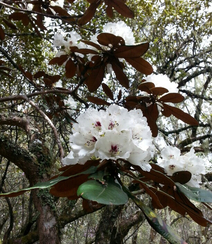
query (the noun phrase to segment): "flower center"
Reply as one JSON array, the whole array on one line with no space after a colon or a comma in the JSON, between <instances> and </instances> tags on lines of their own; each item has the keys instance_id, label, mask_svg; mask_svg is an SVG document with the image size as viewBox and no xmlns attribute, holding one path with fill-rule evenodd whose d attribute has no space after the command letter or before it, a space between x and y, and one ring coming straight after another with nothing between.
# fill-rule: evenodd
<instances>
[{"instance_id":1,"label":"flower center","mask_svg":"<svg viewBox=\"0 0 212 244\"><path fill-rule=\"evenodd\" d=\"M119 154L119 150L118 145L111 145L111 148L109 152L112 154L110 155L115 155Z\"/></svg>"},{"instance_id":2,"label":"flower center","mask_svg":"<svg viewBox=\"0 0 212 244\"><path fill-rule=\"evenodd\" d=\"M170 170L174 170L175 169L175 165L169 165Z\"/></svg>"},{"instance_id":3,"label":"flower center","mask_svg":"<svg viewBox=\"0 0 212 244\"><path fill-rule=\"evenodd\" d=\"M97 140L93 135L92 139L89 140L84 144L88 147L90 147L94 145L94 144Z\"/></svg>"}]
</instances>

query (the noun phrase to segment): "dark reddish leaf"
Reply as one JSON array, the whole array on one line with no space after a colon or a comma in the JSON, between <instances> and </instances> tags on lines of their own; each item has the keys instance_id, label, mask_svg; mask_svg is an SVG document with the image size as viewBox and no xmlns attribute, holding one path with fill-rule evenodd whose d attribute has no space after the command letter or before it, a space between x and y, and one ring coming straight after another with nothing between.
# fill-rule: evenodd
<instances>
[{"instance_id":1,"label":"dark reddish leaf","mask_svg":"<svg viewBox=\"0 0 212 244\"><path fill-rule=\"evenodd\" d=\"M71 51L74 52L80 53L83 54L98 54L98 52L92 49L82 49L74 48L76 49L71 48Z\"/></svg>"},{"instance_id":2,"label":"dark reddish leaf","mask_svg":"<svg viewBox=\"0 0 212 244\"><path fill-rule=\"evenodd\" d=\"M102 83L102 87L106 95L112 100L114 100L113 95L113 93L109 87L104 83Z\"/></svg>"},{"instance_id":3,"label":"dark reddish leaf","mask_svg":"<svg viewBox=\"0 0 212 244\"><path fill-rule=\"evenodd\" d=\"M188 124L195 126L199 125L198 124L198 121L188 114L179 109L175 107L170 106L166 104L163 104L164 110L169 110L171 114L175 116L177 118Z\"/></svg>"},{"instance_id":4,"label":"dark reddish leaf","mask_svg":"<svg viewBox=\"0 0 212 244\"><path fill-rule=\"evenodd\" d=\"M67 180L61 181L56 184L51 188L50 193L55 196L60 197L67 197L71 200L76 199L78 198L77 194L77 190L79 186L87 180L89 175L87 174L82 174L77 176L76 176ZM84 165L80 165L80 164L66 166L59 169L59 171L63 171L63 173L59 175L58 176L69 176L78 174L88 169L92 166L96 166L99 164L99 160L88 160ZM57 176L54 176L52 179L56 178Z\"/></svg>"},{"instance_id":5,"label":"dark reddish leaf","mask_svg":"<svg viewBox=\"0 0 212 244\"><path fill-rule=\"evenodd\" d=\"M141 180L143 181L147 181L151 180L156 183L162 184L170 187L174 187L175 185L175 183L167 176L163 173L159 171L152 168L150 171L151 172L144 171L138 166L131 165L133 166L131 167L133 167L140 173L142 177Z\"/></svg>"},{"instance_id":6,"label":"dark reddish leaf","mask_svg":"<svg viewBox=\"0 0 212 244\"><path fill-rule=\"evenodd\" d=\"M44 80L46 86L51 87L53 83L51 79L47 78L42 79Z\"/></svg>"},{"instance_id":7,"label":"dark reddish leaf","mask_svg":"<svg viewBox=\"0 0 212 244\"><path fill-rule=\"evenodd\" d=\"M5 34L3 29L1 25L0 26L0 39L3 40L4 40L5 36Z\"/></svg>"},{"instance_id":8,"label":"dark reddish leaf","mask_svg":"<svg viewBox=\"0 0 212 244\"><path fill-rule=\"evenodd\" d=\"M134 18L134 13L133 11L129 9L127 5L125 5L125 1L121 0L112 0L108 1L112 7L114 7L115 10L123 16L126 17L130 18Z\"/></svg>"},{"instance_id":9,"label":"dark reddish leaf","mask_svg":"<svg viewBox=\"0 0 212 244\"><path fill-rule=\"evenodd\" d=\"M171 110L166 108L166 107L163 106L163 109L161 110L162 114L166 117L170 117L172 115L172 111ZM164 105L164 104L163 103L163 105Z\"/></svg>"},{"instance_id":10,"label":"dark reddish leaf","mask_svg":"<svg viewBox=\"0 0 212 244\"><path fill-rule=\"evenodd\" d=\"M65 9L64 9L59 6L51 6L51 7L55 12L61 16L70 16Z\"/></svg>"},{"instance_id":11,"label":"dark reddish leaf","mask_svg":"<svg viewBox=\"0 0 212 244\"><path fill-rule=\"evenodd\" d=\"M11 22L5 19L3 19L3 20L7 26L14 30L16 30L17 29L15 25Z\"/></svg>"},{"instance_id":12,"label":"dark reddish leaf","mask_svg":"<svg viewBox=\"0 0 212 244\"><path fill-rule=\"evenodd\" d=\"M46 28L43 24L44 17L40 15L37 15L36 18L35 22L40 29L42 30L46 30Z\"/></svg>"},{"instance_id":13,"label":"dark reddish leaf","mask_svg":"<svg viewBox=\"0 0 212 244\"><path fill-rule=\"evenodd\" d=\"M100 5L101 1L94 1L94 3L93 1L85 12L83 16L79 19L78 23L79 25L83 25L90 21L93 17L95 13L97 7Z\"/></svg>"},{"instance_id":14,"label":"dark reddish leaf","mask_svg":"<svg viewBox=\"0 0 212 244\"><path fill-rule=\"evenodd\" d=\"M98 209L100 209L103 205L96 202L91 201L89 200L83 199L83 204L82 202L83 210L87 213L91 213L97 210Z\"/></svg>"},{"instance_id":15,"label":"dark reddish leaf","mask_svg":"<svg viewBox=\"0 0 212 244\"><path fill-rule=\"evenodd\" d=\"M102 50L101 46L95 43L90 41L82 40L82 42L84 42L86 44L94 47L98 50Z\"/></svg>"},{"instance_id":16,"label":"dark reddish leaf","mask_svg":"<svg viewBox=\"0 0 212 244\"><path fill-rule=\"evenodd\" d=\"M36 79L46 75L44 71L39 71L34 74L34 78L36 78Z\"/></svg>"},{"instance_id":17,"label":"dark reddish leaf","mask_svg":"<svg viewBox=\"0 0 212 244\"><path fill-rule=\"evenodd\" d=\"M88 96L87 99L91 102L98 105L109 105L109 103L104 100L103 99L91 96Z\"/></svg>"},{"instance_id":18,"label":"dark reddish leaf","mask_svg":"<svg viewBox=\"0 0 212 244\"><path fill-rule=\"evenodd\" d=\"M92 166L97 166L99 164L100 160L89 160L83 165L78 164L74 165L69 165L59 168L60 169L58 170L64 172L60 175L63 176L69 176L77 174L82 172L88 169Z\"/></svg>"},{"instance_id":19,"label":"dark reddish leaf","mask_svg":"<svg viewBox=\"0 0 212 244\"><path fill-rule=\"evenodd\" d=\"M159 209L162 209L163 207L163 206L160 201L158 197L154 192L154 191L151 190L151 188L149 188L146 184L141 182L142 181L138 181L138 182L140 186L140 188L143 188L146 192L152 199L153 203L154 201L154 206Z\"/></svg>"},{"instance_id":20,"label":"dark reddish leaf","mask_svg":"<svg viewBox=\"0 0 212 244\"><path fill-rule=\"evenodd\" d=\"M151 105L145 109L144 110L142 109L144 115L147 119L148 124L151 130L153 138L154 137L156 137L158 133L158 128L156 122L156 121L158 117L158 109L156 104L152 104L154 105Z\"/></svg>"},{"instance_id":21,"label":"dark reddish leaf","mask_svg":"<svg viewBox=\"0 0 212 244\"><path fill-rule=\"evenodd\" d=\"M22 21L23 25L26 26L29 24L30 20L27 14L20 12L16 12L12 13L10 16L9 15L10 19L16 20L18 20Z\"/></svg>"},{"instance_id":22,"label":"dark reddish leaf","mask_svg":"<svg viewBox=\"0 0 212 244\"><path fill-rule=\"evenodd\" d=\"M116 57L121 58L127 58L125 57L129 58L140 57L148 50L149 44L150 43L144 43L140 44L131 46L122 46L117 49L114 53Z\"/></svg>"},{"instance_id":23,"label":"dark reddish leaf","mask_svg":"<svg viewBox=\"0 0 212 244\"><path fill-rule=\"evenodd\" d=\"M61 55L60 57L56 57L50 60L49 64L52 65L56 64L61 65L68 59L68 55Z\"/></svg>"},{"instance_id":24,"label":"dark reddish leaf","mask_svg":"<svg viewBox=\"0 0 212 244\"><path fill-rule=\"evenodd\" d=\"M106 8L106 13L109 18L113 18L113 11L112 6L108 5Z\"/></svg>"},{"instance_id":25,"label":"dark reddish leaf","mask_svg":"<svg viewBox=\"0 0 212 244\"><path fill-rule=\"evenodd\" d=\"M157 191L156 194L159 198L161 203L164 207L168 206L173 210L179 213L183 216L184 216L187 214L189 214L192 219L199 224L203 226L207 226L208 225L210 221L206 220L203 216L201 211L198 209L184 196L181 194L179 197L179 193L173 190L173 188L167 188L163 190L165 191Z\"/></svg>"},{"instance_id":26,"label":"dark reddish leaf","mask_svg":"<svg viewBox=\"0 0 212 244\"><path fill-rule=\"evenodd\" d=\"M118 99L119 102L122 97L122 92L123 91L119 90Z\"/></svg>"},{"instance_id":27,"label":"dark reddish leaf","mask_svg":"<svg viewBox=\"0 0 212 244\"><path fill-rule=\"evenodd\" d=\"M155 87L151 89L151 93L157 96L163 95L163 94L168 92L168 90L166 88L162 87Z\"/></svg>"},{"instance_id":28,"label":"dark reddish leaf","mask_svg":"<svg viewBox=\"0 0 212 244\"><path fill-rule=\"evenodd\" d=\"M0 197L14 197L21 195L22 195L28 190L25 190L21 191L15 192L8 194L5 195L7 196L3 195L0 195Z\"/></svg>"},{"instance_id":29,"label":"dark reddish leaf","mask_svg":"<svg viewBox=\"0 0 212 244\"><path fill-rule=\"evenodd\" d=\"M170 177L174 182L178 182L182 184L186 184L191 178L192 174L188 171L178 171L180 172L176 172Z\"/></svg>"},{"instance_id":30,"label":"dark reddish leaf","mask_svg":"<svg viewBox=\"0 0 212 244\"><path fill-rule=\"evenodd\" d=\"M165 95L160 98L159 101L163 102L167 102L178 103L183 101L184 99L184 98L181 94L175 93L169 93Z\"/></svg>"},{"instance_id":31,"label":"dark reddish leaf","mask_svg":"<svg viewBox=\"0 0 212 244\"><path fill-rule=\"evenodd\" d=\"M142 58L125 58L125 60L129 63L138 71L144 74L149 75L153 72L153 69L151 65L146 61Z\"/></svg>"},{"instance_id":32,"label":"dark reddish leaf","mask_svg":"<svg viewBox=\"0 0 212 244\"><path fill-rule=\"evenodd\" d=\"M33 79L33 77L31 73L27 71L26 70L25 75L28 79L32 81Z\"/></svg>"},{"instance_id":33,"label":"dark reddish leaf","mask_svg":"<svg viewBox=\"0 0 212 244\"><path fill-rule=\"evenodd\" d=\"M151 94L151 89L155 87L154 83L150 82L143 82L145 83L141 83L138 87L139 90L144 91L150 94Z\"/></svg>"},{"instance_id":34,"label":"dark reddish leaf","mask_svg":"<svg viewBox=\"0 0 212 244\"><path fill-rule=\"evenodd\" d=\"M9 18L15 20L22 20L23 16L23 15L27 15L21 12L12 12L14 13L10 14Z\"/></svg>"},{"instance_id":35,"label":"dark reddish leaf","mask_svg":"<svg viewBox=\"0 0 212 244\"><path fill-rule=\"evenodd\" d=\"M115 61L110 63L112 64L112 69L114 70L116 77L119 81L119 83L123 86L127 88L129 88L129 81L127 77L123 71L122 66L121 68L121 64L120 64Z\"/></svg>"},{"instance_id":36,"label":"dark reddish leaf","mask_svg":"<svg viewBox=\"0 0 212 244\"><path fill-rule=\"evenodd\" d=\"M87 85L90 92L92 92L96 91L101 84L102 81L104 76L105 68L104 64L101 65L97 68L95 68L90 71L90 75L86 78L85 82Z\"/></svg>"},{"instance_id":37,"label":"dark reddish leaf","mask_svg":"<svg viewBox=\"0 0 212 244\"><path fill-rule=\"evenodd\" d=\"M51 194L57 197L68 197L68 198L73 200L78 198L77 194L77 190L79 186L87 180L88 180L88 175L80 175L75 177L74 177L67 180L62 181L53 186L50 190L50 194Z\"/></svg>"},{"instance_id":38,"label":"dark reddish leaf","mask_svg":"<svg viewBox=\"0 0 212 244\"><path fill-rule=\"evenodd\" d=\"M65 67L66 72L65 74L67 78L71 78L75 75L77 67L76 66L72 60L70 59L69 59L66 64Z\"/></svg>"},{"instance_id":39,"label":"dark reddish leaf","mask_svg":"<svg viewBox=\"0 0 212 244\"><path fill-rule=\"evenodd\" d=\"M60 81L58 80L62 77L59 75L55 75L53 76L49 76L49 78L53 81L51 82L56 83L58 81Z\"/></svg>"},{"instance_id":40,"label":"dark reddish leaf","mask_svg":"<svg viewBox=\"0 0 212 244\"><path fill-rule=\"evenodd\" d=\"M98 41L101 45L108 46L111 44L114 46L112 47L120 46L120 44L123 45L125 45L125 42L123 38L119 36L116 36L110 33L102 33L97 36Z\"/></svg>"}]
</instances>

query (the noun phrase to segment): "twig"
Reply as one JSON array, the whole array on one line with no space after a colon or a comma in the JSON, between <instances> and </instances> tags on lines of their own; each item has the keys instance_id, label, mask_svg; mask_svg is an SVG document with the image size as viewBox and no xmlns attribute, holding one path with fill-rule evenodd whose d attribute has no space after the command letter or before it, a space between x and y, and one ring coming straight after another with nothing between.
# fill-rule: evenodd
<instances>
[{"instance_id":1,"label":"twig","mask_svg":"<svg viewBox=\"0 0 212 244\"><path fill-rule=\"evenodd\" d=\"M27 98L28 103L32 105L43 117L48 123L52 129L54 133L59 149L60 155L60 159L61 161L64 156L64 152L59 136L56 129L54 125L47 115L32 101Z\"/></svg>"}]
</instances>

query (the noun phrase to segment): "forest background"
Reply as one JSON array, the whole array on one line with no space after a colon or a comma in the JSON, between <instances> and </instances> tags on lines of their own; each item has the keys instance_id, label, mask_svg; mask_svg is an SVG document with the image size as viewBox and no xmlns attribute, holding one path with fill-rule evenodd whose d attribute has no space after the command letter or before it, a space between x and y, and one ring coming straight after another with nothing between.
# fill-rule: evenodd
<instances>
[{"instance_id":1,"label":"forest background","mask_svg":"<svg viewBox=\"0 0 212 244\"><path fill-rule=\"evenodd\" d=\"M124 21L133 31L136 43L149 43L149 48L143 57L153 66L153 74L167 75L171 82L176 83L179 92L185 99L177 107L195 118L199 122L196 126L185 123L176 116L165 117L160 115L157 119L158 134L154 142L159 152L165 144L175 146L185 153L193 147L198 156L209 162L212 160L211 129L212 125L211 92L211 79L212 75L211 60L212 45L211 40L212 13L210 1L180 1L142 1L116 1L53 1L43 0L31 1L5 0L0 2L0 72L1 76L0 119L1 132L0 137L0 170L1 174L0 191L4 193L32 186L38 182L46 182L53 176L58 174L58 170L61 166L61 158L70 152L69 138L73 124L81 112L89 107L104 108L113 103L124 106L128 96L138 96L138 87L146 76L126 64L125 73L130 85L126 89L126 83L117 82L120 78L112 72L107 73L102 85L97 89L84 80L80 64L82 56L77 56L78 66L69 61L69 65L64 65L65 60L54 60L59 51L66 52L65 47L56 43L56 34L64 36L64 43L75 36L88 41L94 35L102 32L104 26L109 22ZM143 213L131 201L123 205L94 206L82 208L82 198L72 200L52 196L47 188L28 192L13 198L0 198L0 229L1 243L88 243L169 243L150 227ZM188 243L211 243L211 226L201 227L188 216L183 217L168 207L161 210L155 210ZM204 188L212 189L211 184L212 176L209 171L202 179ZM211 212L205 205L194 203L211 222ZM140 196L148 206L152 207L151 198L143 191ZM158 76L158 82L166 89L165 76ZM75 50L68 50L71 58L75 58ZM109 7L111 2L113 10L113 18ZM158 160L156 155L153 164ZM126 177L125 184L129 183ZM134 185L128 185L133 189Z\"/></svg>"}]
</instances>

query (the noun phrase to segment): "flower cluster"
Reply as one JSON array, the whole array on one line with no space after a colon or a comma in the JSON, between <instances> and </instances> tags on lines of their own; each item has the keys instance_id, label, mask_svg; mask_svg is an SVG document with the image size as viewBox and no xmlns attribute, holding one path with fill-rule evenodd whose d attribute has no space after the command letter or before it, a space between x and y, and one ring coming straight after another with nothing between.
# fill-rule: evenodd
<instances>
[{"instance_id":1,"label":"flower cluster","mask_svg":"<svg viewBox=\"0 0 212 244\"><path fill-rule=\"evenodd\" d=\"M206 164L205 164L204 160L198 157L194 154L194 150L193 148L187 153L183 155L181 155L181 153L179 149L175 147L170 146L166 146L161 152L162 159L159 159L159 166L163 167L166 173L171 176L174 173L180 171L189 171L192 175L191 179L190 180L187 184L194 187L199 187L199 183L201 183L201 175L206 173L205 168Z\"/></svg>"},{"instance_id":2,"label":"flower cluster","mask_svg":"<svg viewBox=\"0 0 212 244\"><path fill-rule=\"evenodd\" d=\"M55 47L62 47L62 48L57 54L58 57L62 55L69 54L70 52L70 47L75 46L77 46L79 48L84 48L85 46L81 41L80 43L81 37L77 32L73 31L72 31L68 34L71 36L66 39L65 39L63 34L59 33L60 32L55 33L54 37L53 44Z\"/></svg>"},{"instance_id":3,"label":"flower cluster","mask_svg":"<svg viewBox=\"0 0 212 244\"><path fill-rule=\"evenodd\" d=\"M172 83L167 75L160 74L156 75L157 74L152 74L150 75L145 78L146 82L150 82L154 83L155 87L164 87L169 90L170 93L178 93L179 89L177 88L178 84L174 82L173 81Z\"/></svg>"},{"instance_id":4,"label":"flower cluster","mask_svg":"<svg viewBox=\"0 0 212 244\"><path fill-rule=\"evenodd\" d=\"M63 164L83 164L90 159L109 159L113 160L122 159L129 161L132 165L139 165L144 171L149 171L151 168L149 161L154 152L154 147L152 143L152 137L150 129L145 118L140 110L133 110L129 111L116 105L110 105L106 111L102 110L98 111L92 108L90 108L84 113L79 116L76 124L73 125L73 133L70 137L70 143L72 150L63 160Z\"/></svg>"}]
</instances>

